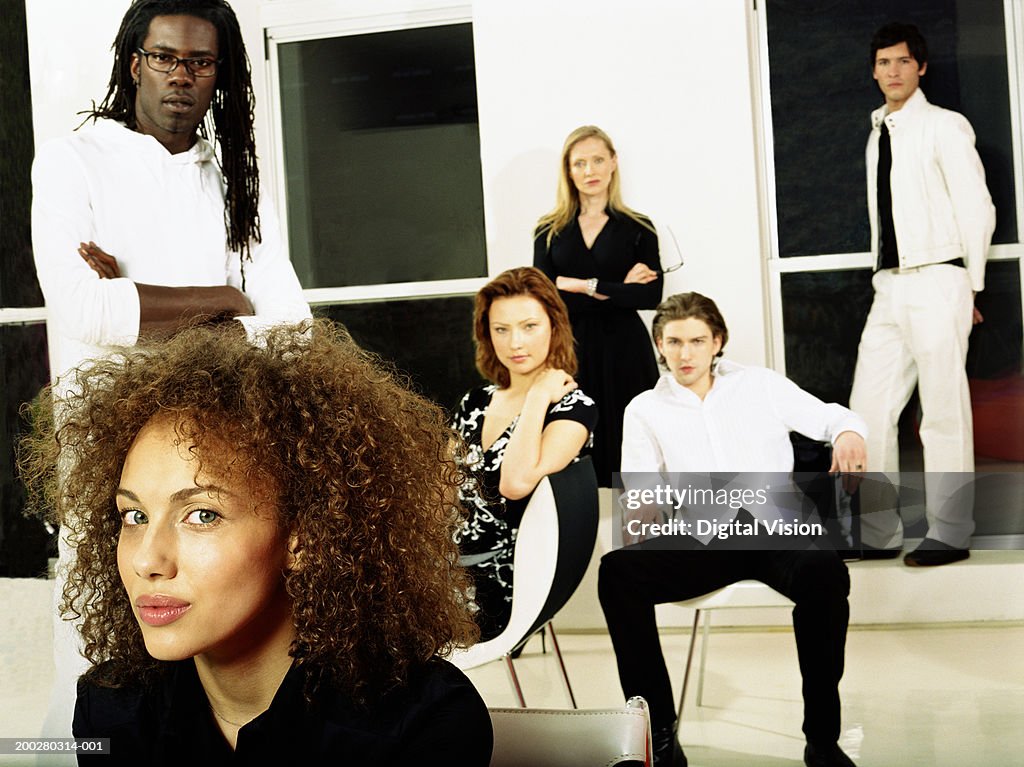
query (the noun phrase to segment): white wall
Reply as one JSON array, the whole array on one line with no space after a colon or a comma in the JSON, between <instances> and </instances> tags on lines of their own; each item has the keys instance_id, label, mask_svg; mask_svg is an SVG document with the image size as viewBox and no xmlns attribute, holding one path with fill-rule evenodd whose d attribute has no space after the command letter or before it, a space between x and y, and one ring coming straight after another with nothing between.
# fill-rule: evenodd
<instances>
[{"instance_id":1,"label":"white wall","mask_svg":"<svg viewBox=\"0 0 1024 767\"><path fill-rule=\"evenodd\" d=\"M687 265L667 277L666 295L690 289L705 293L717 300L730 327L729 353L734 359L761 364L765 362L765 325L754 147L754 119L744 0L634 0L630 3L595 0L478 0L473 7L485 212L492 273L532 259L531 233L538 217L553 206L560 150L566 134L581 124L597 124L616 142L625 203L673 229ZM675 261L662 236L663 266Z\"/></svg>"},{"instance_id":2,"label":"white wall","mask_svg":"<svg viewBox=\"0 0 1024 767\"><path fill-rule=\"evenodd\" d=\"M68 134L83 121L83 116L76 114L102 100L106 92L113 62L112 44L131 0L25 0L28 37L34 135L37 146L46 140ZM253 70L253 83L256 99L257 146L266 154L267 96L263 55L262 30L259 23L260 0L234 0L230 3L238 16Z\"/></svg>"},{"instance_id":3,"label":"white wall","mask_svg":"<svg viewBox=\"0 0 1024 767\"><path fill-rule=\"evenodd\" d=\"M687 265L667 278L666 293L697 289L717 299L730 326L730 357L753 363L766 362L766 310L763 298L752 97L745 0L558 0L479 0L472 5L476 50L486 225L491 274L532 259L531 233L537 218L553 205L559 150L566 134L582 123L597 123L611 134L619 151L625 201L674 231ZM26 0L36 145L72 130L83 119L76 114L104 96L112 60L110 48L129 0ZM338 19L369 29L403 23L429 23L445 5L433 0L234 0L251 60L256 97L257 139L268 193L275 192L268 74L263 52L263 28ZM666 267L675 255L663 244Z\"/></svg>"}]
</instances>

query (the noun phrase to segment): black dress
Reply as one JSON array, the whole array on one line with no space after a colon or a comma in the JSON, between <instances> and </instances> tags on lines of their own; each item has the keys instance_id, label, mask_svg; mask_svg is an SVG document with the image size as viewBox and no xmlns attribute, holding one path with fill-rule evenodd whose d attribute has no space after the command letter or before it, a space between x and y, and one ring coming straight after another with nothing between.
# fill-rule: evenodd
<instances>
[{"instance_id":1,"label":"black dress","mask_svg":"<svg viewBox=\"0 0 1024 767\"><path fill-rule=\"evenodd\" d=\"M500 471L506 447L518 421L518 415L485 451L481 445L484 416L497 386L488 385L472 389L462 399L453 420L453 427L462 437L468 452L466 459L467 480L459 492L460 501L467 511L467 517L455 536L464 562L473 579L475 592L472 598L478 608L476 619L481 631L481 641L495 637L505 628L511 616L513 559L516 534L530 496L515 500L505 499L499 492ZM549 407L544 424L566 419L580 422L590 433L579 455L588 455L597 414L596 403L578 387Z\"/></svg>"},{"instance_id":2,"label":"black dress","mask_svg":"<svg viewBox=\"0 0 1024 767\"><path fill-rule=\"evenodd\" d=\"M489 764L493 740L489 714L482 698L468 678L449 662L435 658L412 670L406 684L388 693L382 700L363 709L353 707L345 695L336 690L320 688L310 704L304 698L305 671L292 665L267 711L240 728L234 752L216 725L192 659L170 663L163 676L146 685L110 688L90 683L85 676L79 681L73 729L76 738L110 738L110 755L79 754L78 763L109 767L158 765L196 767L200 765L367 765L452 764L485 767Z\"/></svg>"},{"instance_id":3,"label":"black dress","mask_svg":"<svg viewBox=\"0 0 1024 767\"><path fill-rule=\"evenodd\" d=\"M650 336L636 309L655 309L661 300L663 287L657 235L628 216L608 209L608 220L588 250L576 219L547 244L547 231L537 231L535 240L534 264L554 282L559 275L577 278L598 277L597 292L609 297L601 301L583 294L560 291L569 311L579 363L578 383L597 403L600 415L595 432L593 457L599 485L611 488L611 474L620 470L623 411L636 395L653 387L659 376ZM659 272L657 279L645 285L622 283L626 275L638 261Z\"/></svg>"}]
</instances>

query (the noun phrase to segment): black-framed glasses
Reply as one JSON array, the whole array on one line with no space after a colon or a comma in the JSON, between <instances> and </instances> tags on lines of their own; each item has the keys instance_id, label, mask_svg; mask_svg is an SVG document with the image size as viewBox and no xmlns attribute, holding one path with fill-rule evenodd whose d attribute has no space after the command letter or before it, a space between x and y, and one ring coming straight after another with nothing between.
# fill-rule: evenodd
<instances>
[{"instance_id":1,"label":"black-framed glasses","mask_svg":"<svg viewBox=\"0 0 1024 767\"><path fill-rule=\"evenodd\" d=\"M210 77L216 75L218 66L223 60L206 57L197 57L183 58L159 51L146 51L139 47L136 52L144 59L151 70L166 74L173 72L180 64L184 65L187 71L195 77Z\"/></svg>"},{"instance_id":2,"label":"black-framed glasses","mask_svg":"<svg viewBox=\"0 0 1024 767\"><path fill-rule=\"evenodd\" d=\"M684 264L683 257L674 233L670 227L666 226L666 228L671 238L679 262L661 270L662 275L673 272L681 268Z\"/></svg>"}]
</instances>

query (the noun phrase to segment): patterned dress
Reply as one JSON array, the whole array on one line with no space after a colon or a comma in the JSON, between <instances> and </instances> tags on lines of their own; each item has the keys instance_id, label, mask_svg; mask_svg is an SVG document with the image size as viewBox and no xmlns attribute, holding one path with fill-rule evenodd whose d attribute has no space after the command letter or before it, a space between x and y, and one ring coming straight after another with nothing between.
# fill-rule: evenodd
<instances>
[{"instance_id":1,"label":"patterned dress","mask_svg":"<svg viewBox=\"0 0 1024 767\"><path fill-rule=\"evenodd\" d=\"M478 608L477 617L483 641L497 636L508 623L511 613L513 554L517 530L530 497L514 500L504 498L499 492L500 470L506 448L518 422L518 415L485 451L482 445L484 415L498 386L488 385L472 389L463 398L456 412L452 425L465 441L467 479L460 491L460 500L469 515L455 535L464 562L474 581L474 602ZM574 420L584 425L589 434L580 455L586 454L592 445L597 409L595 401L577 388L549 407L544 426L556 420Z\"/></svg>"}]
</instances>

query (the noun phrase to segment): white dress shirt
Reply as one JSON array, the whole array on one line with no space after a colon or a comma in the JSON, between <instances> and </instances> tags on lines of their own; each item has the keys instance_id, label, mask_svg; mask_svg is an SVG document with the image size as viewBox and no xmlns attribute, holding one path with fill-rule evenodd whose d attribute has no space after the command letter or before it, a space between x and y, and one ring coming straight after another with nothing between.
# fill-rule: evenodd
<instances>
[{"instance_id":1,"label":"white dress shirt","mask_svg":"<svg viewBox=\"0 0 1024 767\"><path fill-rule=\"evenodd\" d=\"M242 285L240 255L226 246L224 185L212 145L200 137L186 153L170 154L155 138L128 129L113 120L97 120L68 136L44 144L38 150L32 169L33 192L32 223L35 264L49 314L55 378L90 358L103 356L111 345L134 345L139 334L140 308L135 282L173 287ZM302 321L311 314L284 246L274 210L264 197L259 207L262 241L252 247L252 261L245 263L245 294L254 306L255 316L238 318L251 336L272 324ZM91 241L116 258L123 278L101 279L78 254L79 243Z\"/></svg>"},{"instance_id":2,"label":"white dress shirt","mask_svg":"<svg viewBox=\"0 0 1024 767\"><path fill-rule=\"evenodd\" d=\"M775 371L720 360L714 369L712 385L703 400L676 380L671 373L663 374L653 389L636 396L625 410L621 468L626 489L648 488L659 482L691 484L695 476L716 473L741 473L731 487L762 487L765 482L775 482L774 497L784 498L788 491L777 486L781 474L787 483L794 464L793 447L788 433L793 430L813 439L832 442L845 430L867 436L864 420L839 404L823 402ZM746 507L758 518L793 517L785 509ZM733 518L739 509L725 506L715 508L715 519L721 523ZM680 473L689 475L686 480L671 476Z\"/></svg>"}]
</instances>

